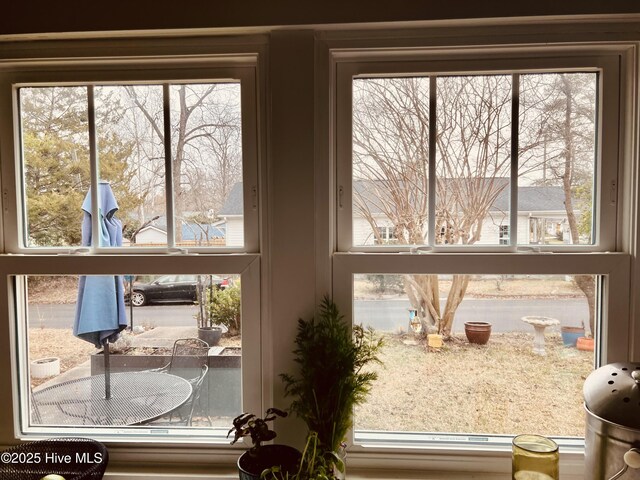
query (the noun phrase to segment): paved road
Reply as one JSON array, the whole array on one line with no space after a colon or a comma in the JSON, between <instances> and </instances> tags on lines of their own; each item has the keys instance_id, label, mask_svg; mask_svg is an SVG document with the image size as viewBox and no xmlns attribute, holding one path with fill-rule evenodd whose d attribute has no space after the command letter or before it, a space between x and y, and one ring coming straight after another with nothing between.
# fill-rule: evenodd
<instances>
[{"instance_id":1,"label":"paved road","mask_svg":"<svg viewBox=\"0 0 640 480\"><path fill-rule=\"evenodd\" d=\"M464 332L464 322L471 321L486 321L492 323L492 331L498 332L509 331L518 331L533 332L532 327L520 320L522 316L531 315L548 316L560 320L563 325L574 325L579 326L581 320L588 321L588 307L586 299L557 299L553 300L543 299L510 299L506 300L484 299L466 299L460 304L454 321L453 332ZM394 331L400 328L407 329L409 321L408 316L408 309L410 305L409 300L372 300L368 301L356 301L354 311L354 322L370 325L379 330Z\"/></svg>"},{"instance_id":2,"label":"paved road","mask_svg":"<svg viewBox=\"0 0 640 480\"><path fill-rule=\"evenodd\" d=\"M134 326L146 324L157 326L186 326L195 325L195 316L198 308L194 305L152 305L133 309ZM29 308L29 327L70 328L72 328L75 314L75 304L67 305L39 304L31 304ZM128 305L126 309L127 318L129 318L130 309Z\"/></svg>"},{"instance_id":3,"label":"paved road","mask_svg":"<svg viewBox=\"0 0 640 480\"><path fill-rule=\"evenodd\" d=\"M588 309L586 299L525 300L513 299L502 300L488 299L465 299L459 307L453 327L453 332L463 332L465 321L487 321L493 324L492 331L532 331L532 327L522 322L520 318L526 315L539 315L552 317L561 321L563 325L579 325L581 320L588 321ZM370 325L379 330L395 331L400 328L407 329L409 300L359 300L355 302L354 315L356 322ZM133 309L135 325L149 324L156 326L184 326L195 325L196 305L152 305ZM30 327L72 328L76 305L62 305L34 304L29 306L29 319Z\"/></svg>"}]
</instances>

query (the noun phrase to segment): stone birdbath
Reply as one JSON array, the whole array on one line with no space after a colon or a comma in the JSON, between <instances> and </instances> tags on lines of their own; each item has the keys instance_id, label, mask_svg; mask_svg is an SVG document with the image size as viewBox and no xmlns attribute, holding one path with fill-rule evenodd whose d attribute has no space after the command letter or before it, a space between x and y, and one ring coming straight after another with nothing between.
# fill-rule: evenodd
<instances>
[{"instance_id":1,"label":"stone birdbath","mask_svg":"<svg viewBox=\"0 0 640 480\"><path fill-rule=\"evenodd\" d=\"M559 325L560 321L551 317L541 316L522 316L522 321L531 325L532 325L535 331L534 337L533 353L543 356L546 355L545 346L545 341L544 332L545 328L550 326Z\"/></svg>"}]
</instances>

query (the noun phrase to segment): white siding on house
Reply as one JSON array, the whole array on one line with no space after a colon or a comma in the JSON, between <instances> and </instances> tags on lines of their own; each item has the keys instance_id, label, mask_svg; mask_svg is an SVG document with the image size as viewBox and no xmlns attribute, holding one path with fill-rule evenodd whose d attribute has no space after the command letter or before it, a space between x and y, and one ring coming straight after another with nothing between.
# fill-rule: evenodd
<instances>
[{"instance_id":1,"label":"white siding on house","mask_svg":"<svg viewBox=\"0 0 640 480\"><path fill-rule=\"evenodd\" d=\"M244 246L244 224L243 217L241 216L239 217L227 217L226 222L226 241L225 246Z\"/></svg>"},{"instance_id":2,"label":"white siding on house","mask_svg":"<svg viewBox=\"0 0 640 480\"><path fill-rule=\"evenodd\" d=\"M139 232L136 236L136 244L155 244L166 245L167 243L166 233L165 233L154 228L149 228Z\"/></svg>"}]
</instances>

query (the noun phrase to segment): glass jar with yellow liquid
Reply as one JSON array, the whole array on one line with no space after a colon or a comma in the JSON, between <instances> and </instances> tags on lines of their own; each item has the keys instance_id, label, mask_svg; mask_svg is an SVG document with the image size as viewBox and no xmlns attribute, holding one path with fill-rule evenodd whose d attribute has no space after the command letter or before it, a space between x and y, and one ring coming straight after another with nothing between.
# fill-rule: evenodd
<instances>
[{"instance_id":1,"label":"glass jar with yellow liquid","mask_svg":"<svg viewBox=\"0 0 640 480\"><path fill-rule=\"evenodd\" d=\"M526 434L517 436L513 439L512 446L512 480L559 480L559 455L558 446L554 441L539 435Z\"/></svg>"}]
</instances>

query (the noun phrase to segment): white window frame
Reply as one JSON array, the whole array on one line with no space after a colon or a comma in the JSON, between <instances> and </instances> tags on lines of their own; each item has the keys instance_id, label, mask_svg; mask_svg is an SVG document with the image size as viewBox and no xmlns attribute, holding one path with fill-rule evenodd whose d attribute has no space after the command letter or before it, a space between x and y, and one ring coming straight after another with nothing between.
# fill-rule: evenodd
<instances>
[{"instance_id":1,"label":"white window frame","mask_svg":"<svg viewBox=\"0 0 640 480\"><path fill-rule=\"evenodd\" d=\"M335 170L335 241L331 265L333 297L348 322L353 320L353 277L358 274L573 274L600 275L598 304L599 324L596 365L617 361L627 361L640 353L634 351L637 333L631 321L629 284L632 261L627 236L635 223L634 210L628 203L629 190L624 202L619 180L621 172L629 172L635 158L622 148L631 140L622 138L631 131L622 118L629 113L619 96L630 95L629 70L634 60L632 46L624 45L617 48L605 43L595 44L539 46L441 47L438 39L433 47L416 46L420 41L404 39L392 42L388 49L380 39L354 41L338 37L329 41L329 66L332 80L327 115L332 129L329 134L334 143L329 151ZM599 122L595 204L597 236L593 245L576 245L530 249L518 247L513 236L508 246L436 246L432 243L423 249L406 246L352 246L352 170L351 155L352 79L358 75L391 76L429 73L495 73L511 69L524 73L530 71L599 71ZM493 440L475 442L473 437L455 434L427 435L387 432L350 432L350 464L364 468L425 468L445 471L502 472L506 456L510 456L510 436L489 436ZM584 443L578 439L563 439L561 459L564 472L581 474ZM510 217L511 231L517 231L517 212L512 211ZM512 181L511 195L518 195Z\"/></svg>"},{"instance_id":2,"label":"white window frame","mask_svg":"<svg viewBox=\"0 0 640 480\"><path fill-rule=\"evenodd\" d=\"M359 59L353 51L346 60L336 59L335 120L338 130L336 141L337 185L337 251L381 252L390 251L388 246L353 246L352 229L353 204L351 199L352 183L351 152L352 78L372 76L443 75L473 73L499 74L566 71L600 73L599 87L598 132L594 180L601 190L594 192L594 217L596 228L594 245L540 246L542 251L615 251L616 247L619 143L616 132L620 113L618 106L620 91L620 59L618 55L595 51L560 51L556 49L515 49L505 48L500 51L466 53L458 49L447 52L440 50L434 53L399 53L397 59L386 54L365 53ZM514 233L508 246L492 245L436 245L432 236L425 246L435 251L449 252L460 251L516 251L520 246ZM430 217L429 233L435 235L435 145L430 148ZM510 210L511 232L517 232L517 207ZM510 191L511 205L517 205L517 184L511 181ZM512 155L512 179L517 171L517 157ZM392 250L409 251L412 246L392 246ZM614 198L611 202L610 186L614 187Z\"/></svg>"},{"instance_id":3,"label":"white window frame","mask_svg":"<svg viewBox=\"0 0 640 480\"><path fill-rule=\"evenodd\" d=\"M155 47L141 50L156 52L144 56L129 54L114 59L109 49L86 57L74 58L28 59L0 62L0 117L14 120L3 122L0 127L2 170L3 247L6 254L0 256L0 286L8 295L0 295L0 308L8 319L9 345L11 349L11 366L2 367L11 372L11 403L1 425L5 443L11 438L31 439L59 435L85 435L110 442L124 443L137 442L159 443L168 446L197 442L217 445L224 449L216 455L222 458L237 456L237 451L249 445L245 440L230 448L226 435L228 428L196 429L171 429L167 435L149 434L150 428L138 427L111 428L28 426L29 379L26 375L28 360L25 318L26 292L23 279L24 275L167 274L238 274L242 284L241 306L243 319L242 334L242 410L260 412L272 393L271 386L264 381L264 370L271 363L262 346L267 335L263 327L264 306L261 302L264 273L261 267L261 251L265 246L260 203L264 179L259 175L264 159L264 143L259 134L259 118L265 114L259 103L259 93L265 84L258 71L260 46L248 44L239 53L230 54L224 46L211 48L216 53L161 56ZM184 249L160 248L106 248L93 245L88 252L66 247L44 248L24 247L22 240L20 146L17 90L20 86L135 84L162 84L228 80L241 82L244 224L244 247L209 247ZM97 160L95 154L91 160L95 173ZM91 183L98 183L94 173Z\"/></svg>"},{"instance_id":4,"label":"white window frame","mask_svg":"<svg viewBox=\"0 0 640 480\"><path fill-rule=\"evenodd\" d=\"M204 58L182 64L165 60L150 61L140 68L140 59L104 60L88 60L80 64L57 61L55 70L43 72L42 68L0 68L0 114L5 118L18 118L17 91L21 87L117 85L145 84L164 85L184 83L239 81L241 90L243 171L244 245L240 247L217 246L188 248L190 252L226 253L237 252L255 253L259 251L258 173L257 102L257 60L255 55L245 55L233 59L214 57ZM2 165L3 187L5 249L7 253L33 254L82 252L81 247L28 247L24 245L24 228L23 181L21 177L21 164L20 123L15 121L12 134L3 125L3 144L0 151L2 158L13 158L14 162L4 161ZM90 248L91 253L180 253L187 249L173 246L172 228L174 221L171 195L167 195L167 247L101 247L93 244ZM93 150L90 160L92 171L92 184L98 182L98 157ZM171 194L170 168L165 168L166 192ZM12 184L7 180L13 178L16 184ZM98 204L91 207L97 212Z\"/></svg>"}]
</instances>

